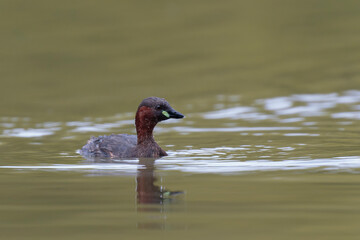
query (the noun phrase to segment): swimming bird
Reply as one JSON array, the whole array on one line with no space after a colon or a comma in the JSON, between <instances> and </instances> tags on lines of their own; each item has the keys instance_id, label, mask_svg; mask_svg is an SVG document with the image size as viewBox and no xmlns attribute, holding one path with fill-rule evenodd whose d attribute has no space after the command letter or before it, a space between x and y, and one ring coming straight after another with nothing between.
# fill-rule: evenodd
<instances>
[{"instance_id":1,"label":"swimming bird","mask_svg":"<svg viewBox=\"0 0 360 240\"><path fill-rule=\"evenodd\" d=\"M153 135L153 130L157 123L172 118L179 119L184 117L184 115L174 110L165 99L156 97L150 97L143 100L138 107L135 117L135 123L137 135L119 134L114 134L107 136L91 137L87 144L83 146L80 152L84 157L105 158L157 158L168 155L155 141Z\"/></svg>"}]
</instances>

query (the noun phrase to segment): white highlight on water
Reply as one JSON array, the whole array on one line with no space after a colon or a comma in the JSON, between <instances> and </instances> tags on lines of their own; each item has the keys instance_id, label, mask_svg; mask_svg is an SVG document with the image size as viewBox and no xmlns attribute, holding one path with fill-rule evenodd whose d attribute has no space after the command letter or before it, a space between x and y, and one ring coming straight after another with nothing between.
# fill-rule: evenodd
<instances>
[{"instance_id":1,"label":"white highlight on water","mask_svg":"<svg viewBox=\"0 0 360 240\"><path fill-rule=\"evenodd\" d=\"M295 159L279 161L263 160L244 161L207 158L205 157L193 159L191 157L187 158L166 158L155 160L155 166L157 170L178 171L188 173L194 173L198 174L202 173L223 174L237 174L249 172L268 171L277 171L300 170L319 169L323 171L346 171L360 169L360 156L347 156L341 157L315 159ZM0 168L23 170L43 170L66 171L83 171L88 172L101 171L118 173L125 175L136 174L137 170L145 167L138 164L137 160L128 161L121 161L118 163L104 163L82 164L57 164L34 166L25 165L23 166L0 166Z\"/></svg>"}]
</instances>

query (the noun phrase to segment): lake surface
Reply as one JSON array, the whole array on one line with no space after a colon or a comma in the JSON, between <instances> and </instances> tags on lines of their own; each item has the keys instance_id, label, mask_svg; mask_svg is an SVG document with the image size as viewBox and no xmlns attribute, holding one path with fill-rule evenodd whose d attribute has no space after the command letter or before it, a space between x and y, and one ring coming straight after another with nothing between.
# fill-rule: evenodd
<instances>
[{"instance_id":1,"label":"lake surface","mask_svg":"<svg viewBox=\"0 0 360 240\"><path fill-rule=\"evenodd\" d=\"M170 1L60 1L0 1L0 64L0 239L218 239L222 237L229 239L358 239L360 228L360 4L356 1L319 0L315 1ZM132 160L94 161L82 158L77 152L91 136L118 133L134 134L134 114L140 101L147 96L165 97L174 108L185 115L185 119L162 122L155 129L155 139L170 155L157 160Z\"/></svg>"}]
</instances>

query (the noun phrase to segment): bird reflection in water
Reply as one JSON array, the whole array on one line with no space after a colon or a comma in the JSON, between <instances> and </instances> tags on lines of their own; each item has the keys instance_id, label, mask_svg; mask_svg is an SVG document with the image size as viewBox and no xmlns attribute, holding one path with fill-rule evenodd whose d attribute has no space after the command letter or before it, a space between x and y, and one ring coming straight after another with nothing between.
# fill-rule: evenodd
<instances>
[{"instance_id":1,"label":"bird reflection in water","mask_svg":"<svg viewBox=\"0 0 360 240\"><path fill-rule=\"evenodd\" d=\"M156 180L155 171L154 173L155 167L155 159L150 159L139 159L139 165L142 166L138 169L137 178L137 185L136 189L137 193L137 202L140 204L163 204L166 202L170 202L174 199L171 197L185 193L182 191L171 191L167 190L162 186L155 185Z\"/></svg>"},{"instance_id":2,"label":"bird reflection in water","mask_svg":"<svg viewBox=\"0 0 360 240\"><path fill-rule=\"evenodd\" d=\"M170 227L184 229L187 227L170 224L168 220L167 214L170 210L175 208L179 211L186 211L184 203L180 197L184 196L184 191L170 191L163 186L161 181L159 186L156 175L155 159L149 158L144 159L139 159L137 164L136 185L136 211L142 214L138 214L137 228L142 229L166 229ZM122 160L95 158L86 158L87 161L103 164L110 163L123 164Z\"/></svg>"},{"instance_id":3,"label":"bird reflection in water","mask_svg":"<svg viewBox=\"0 0 360 240\"><path fill-rule=\"evenodd\" d=\"M175 196L180 195L184 193L183 191L170 191L161 186L156 185L155 162L156 158L139 158L137 165L138 165L136 179L137 204L153 204L162 205L166 203L173 202ZM121 159L99 158L84 158L89 162L94 162L98 164L107 164L105 163L114 164L112 163L119 164L125 163ZM97 170L97 174L105 174L103 173L99 173Z\"/></svg>"},{"instance_id":4,"label":"bird reflection in water","mask_svg":"<svg viewBox=\"0 0 360 240\"><path fill-rule=\"evenodd\" d=\"M173 196L181 195L185 192L181 191L172 191L166 190L163 186L159 186L155 184L157 179L155 172L155 159L139 159L139 166L137 174L137 184L136 188L137 196L137 211L143 213L139 215L137 226L138 229L167 229L169 226L170 228L167 217L167 213L170 207L170 203L175 203L173 202L177 199ZM172 228L175 226L171 226Z\"/></svg>"}]
</instances>

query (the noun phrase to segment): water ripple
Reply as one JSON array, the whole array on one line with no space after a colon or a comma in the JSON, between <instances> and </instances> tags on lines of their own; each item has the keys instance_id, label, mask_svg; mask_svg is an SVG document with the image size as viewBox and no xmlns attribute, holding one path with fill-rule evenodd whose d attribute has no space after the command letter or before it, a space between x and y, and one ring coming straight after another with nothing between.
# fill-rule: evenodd
<instances>
[{"instance_id":1,"label":"water ripple","mask_svg":"<svg viewBox=\"0 0 360 240\"><path fill-rule=\"evenodd\" d=\"M360 119L360 112L358 111L332 113L338 105L348 105L353 110L358 110L360 109L359 105L353 105L360 103L360 91L356 90L350 90L342 93L316 94L299 94L263 99L259 99L254 102L256 107L240 106L234 106L214 111L203 113L202 116L205 119L230 119L234 120L238 119L249 120L271 120L282 123L303 121L308 117L318 117L330 115L333 118ZM284 119L284 117L289 115L297 116L289 119ZM263 112L267 110L267 114Z\"/></svg>"},{"instance_id":2,"label":"water ripple","mask_svg":"<svg viewBox=\"0 0 360 240\"><path fill-rule=\"evenodd\" d=\"M3 131L3 135L1 136L12 137L16 137L29 138L46 136L54 134L55 132L60 130L62 128L55 127L57 128L49 128L37 129L31 128L27 129L21 128L7 129Z\"/></svg>"},{"instance_id":3,"label":"water ripple","mask_svg":"<svg viewBox=\"0 0 360 240\"><path fill-rule=\"evenodd\" d=\"M239 106L240 97L225 98L224 96L218 97L217 102L213 105L215 110L199 114L197 113L188 113L189 119L178 121L167 121L158 126L156 131L160 133L167 132L172 130L182 134L205 132L244 132L259 132L253 134L259 136L270 131L285 131L284 136L319 136L319 133L306 133L313 124L321 127L321 122L329 122L330 119L335 119L360 120L360 91L356 90L350 90L340 93L316 94L296 94L288 96L278 96L273 98L259 99L254 102L251 106ZM61 131L63 135L75 137L77 134L96 132L113 132L117 129L134 125L133 113L126 113L105 118L85 118L81 121L33 123L30 118L4 117L0 118L0 131L2 131L1 137L37 138L57 134ZM263 126L255 126L248 127L242 121L240 127L238 120L242 120L252 123L261 121ZM205 119L211 123L206 126L218 126L216 127L204 127L202 119L198 124L194 121L199 117ZM288 131L304 130L305 132L297 133L285 132ZM193 121L190 121L192 115L195 116ZM274 127L274 122L279 126ZM272 122L270 127L268 122ZM217 108L221 105L221 109Z\"/></svg>"},{"instance_id":4,"label":"water ripple","mask_svg":"<svg viewBox=\"0 0 360 240\"><path fill-rule=\"evenodd\" d=\"M324 158L316 159L309 159L305 158L279 161L263 160L242 161L232 160L206 159L193 159L189 158L179 159L158 159L155 164L156 169L170 171L178 171L186 173L194 173L199 174L203 173L220 174L236 174L249 172L268 171L278 171L301 170L317 169L323 171L354 171L360 168L360 156L347 156L345 157ZM124 175L135 175L138 169L142 169L145 167L137 164L138 160L134 160L130 161L124 161L117 163L104 163L82 164L56 164L36 166L31 166L27 165L21 166L0 166L0 168L24 170L44 170L67 171L83 171L88 172L99 171L112 172Z\"/></svg>"}]
</instances>

